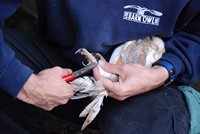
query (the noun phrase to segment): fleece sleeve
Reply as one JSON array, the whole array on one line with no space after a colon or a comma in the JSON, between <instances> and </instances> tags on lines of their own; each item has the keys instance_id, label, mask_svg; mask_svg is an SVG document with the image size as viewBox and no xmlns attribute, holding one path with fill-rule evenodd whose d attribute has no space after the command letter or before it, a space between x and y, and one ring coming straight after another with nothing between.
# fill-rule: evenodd
<instances>
[{"instance_id":1,"label":"fleece sleeve","mask_svg":"<svg viewBox=\"0 0 200 134\"><path fill-rule=\"evenodd\" d=\"M199 78L200 74L200 25L198 24L200 21L200 13L197 13L184 29L175 33L175 35L167 41L166 42L166 52L163 56L162 59L166 60L173 64L174 65L177 78L177 81L182 82L180 83L188 84L195 81Z\"/></svg>"},{"instance_id":2,"label":"fleece sleeve","mask_svg":"<svg viewBox=\"0 0 200 134\"><path fill-rule=\"evenodd\" d=\"M0 1L0 90L4 90L10 94L11 96L16 97L18 93L24 84L30 76L31 75L33 71L29 68L22 64L15 56L15 54L11 48L4 42L3 37L2 27L3 27L4 20L8 17L13 13L14 13L20 3L20 1L16 0L2 0L4 1Z\"/></svg>"}]
</instances>

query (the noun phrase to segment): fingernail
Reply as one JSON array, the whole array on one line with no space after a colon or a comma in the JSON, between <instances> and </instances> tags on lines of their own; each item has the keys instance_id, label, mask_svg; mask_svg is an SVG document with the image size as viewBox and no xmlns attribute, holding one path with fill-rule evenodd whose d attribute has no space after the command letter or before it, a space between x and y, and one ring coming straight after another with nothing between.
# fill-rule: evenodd
<instances>
[{"instance_id":1,"label":"fingernail","mask_svg":"<svg viewBox=\"0 0 200 134\"><path fill-rule=\"evenodd\" d=\"M101 60L99 60L98 63L100 66L105 64L105 61Z\"/></svg>"},{"instance_id":2,"label":"fingernail","mask_svg":"<svg viewBox=\"0 0 200 134\"><path fill-rule=\"evenodd\" d=\"M72 73L72 70L71 69L67 69L68 74L69 73Z\"/></svg>"}]
</instances>

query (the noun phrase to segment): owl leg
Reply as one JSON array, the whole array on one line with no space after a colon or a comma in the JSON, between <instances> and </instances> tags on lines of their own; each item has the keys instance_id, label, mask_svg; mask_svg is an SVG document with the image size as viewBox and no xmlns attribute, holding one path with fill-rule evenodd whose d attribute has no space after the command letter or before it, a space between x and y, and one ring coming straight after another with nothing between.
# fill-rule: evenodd
<instances>
[{"instance_id":1,"label":"owl leg","mask_svg":"<svg viewBox=\"0 0 200 134\"><path fill-rule=\"evenodd\" d=\"M102 81L97 81L94 79L87 81L89 80L87 76L84 76L84 78L78 78L71 82L72 87L76 89L76 95L74 98L74 99L78 99L86 97L94 97L94 100L81 112L79 116L82 117L83 117L87 116L85 121L81 129L82 130L84 130L86 126L87 126L92 122L99 112L103 103L103 99L108 96L108 93L103 86L101 82ZM92 53L88 52L85 48L81 48L76 51L76 55L78 53L82 55L87 59L89 65L90 64L95 62L97 63L99 59L104 60L105 60L101 54L97 53ZM109 77L110 75L110 73L105 72L100 66L96 66L99 68L100 75L101 74L105 77Z\"/></svg>"},{"instance_id":2,"label":"owl leg","mask_svg":"<svg viewBox=\"0 0 200 134\"><path fill-rule=\"evenodd\" d=\"M92 54L96 59L97 61L102 60L106 61L104 57L99 53L92 53Z\"/></svg>"},{"instance_id":3,"label":"owl leg","mask_svg":"<svg viewBox=\"0 0 200 134\"><path fill-rule=\"evenodd\" d=\"M76 55L78 53L82 55L87 59L89 65L90 64L96 62L97 62L96 58L93 54L89 52L84 48L82 48L78 49L75 53Z\"/></svg>"}]
</instances>

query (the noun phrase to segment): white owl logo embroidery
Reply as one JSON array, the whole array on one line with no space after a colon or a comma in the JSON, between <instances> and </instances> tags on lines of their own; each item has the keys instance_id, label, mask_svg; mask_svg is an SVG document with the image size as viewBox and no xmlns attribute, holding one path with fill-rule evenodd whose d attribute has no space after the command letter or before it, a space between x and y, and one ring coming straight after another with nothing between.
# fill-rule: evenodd
<instances>
[{"instance_id":1,"label":"white owl logo embroidery","mask_svg":"<svg viewBox=\"0 0 200 134\"><path fill-rule=\"evenodd\" d=\"M155 10L149 9L145 7L141 7L136 5L128 5L123 7L125 8L123 9L136 9L137 11L138 12L124 11L123 18L125 20L131 21L139 23L154 25L158 26L160 22L160 18L158 18L164 14L160 12ZM146 13L149 12L151 14L153 14L151 15L147 15L144 13ZM151 16L153 15L154 15L155 16Z\"/></svg>"}]
</instances>

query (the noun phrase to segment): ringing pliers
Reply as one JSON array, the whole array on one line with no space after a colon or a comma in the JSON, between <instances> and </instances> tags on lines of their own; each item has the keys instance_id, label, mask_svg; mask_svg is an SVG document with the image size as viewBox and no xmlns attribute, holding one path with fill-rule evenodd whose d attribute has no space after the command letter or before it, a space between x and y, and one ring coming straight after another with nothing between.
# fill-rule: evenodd
<instances>
[{"instance_id":1,"label":"ringing pliers","mask_svg":"<svg viewBox=\"0 0 200 134\"><path fill-rule=\"evenodd\" d=\"M64 76L63 75L63 80L67 81L65 82L70 82L74 80L75 78L79 77L88 72L94 68L97 67L97 63L96 62L92 62L94 63L87 65L84 67L78 70Z\"/></svg>"}]
</instances>

